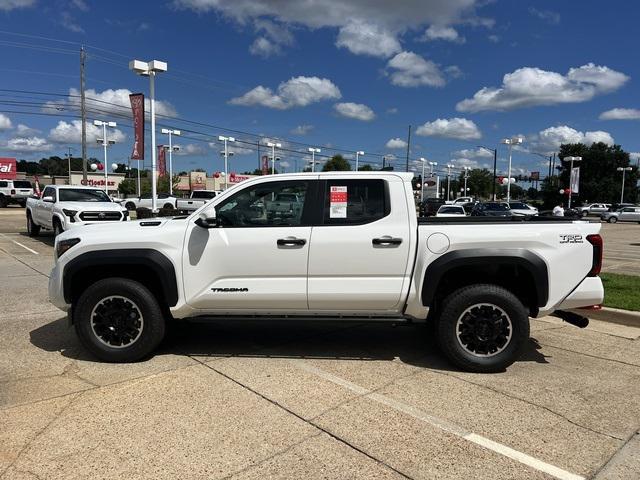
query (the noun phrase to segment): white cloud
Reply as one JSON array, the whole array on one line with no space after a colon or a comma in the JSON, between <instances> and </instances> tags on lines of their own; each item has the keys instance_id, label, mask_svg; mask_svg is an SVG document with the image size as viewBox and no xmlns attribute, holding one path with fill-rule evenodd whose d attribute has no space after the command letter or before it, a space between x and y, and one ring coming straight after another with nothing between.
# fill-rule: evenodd
<instances>
[{"instance_id":1,"label":"white cloud","mask_svg":"<svg viewBox=\"0 0 640 480\"><path fill-rule=\"evenodd\" d=\"M233 153L233 155L244 155L251 154L255 151L250 148L239 146L235 143L228 144L228 151ZM208 146L222 155L224 148L222 142L209 142ZM280 142L284 147L289 148L285 143ZM266 143L266 140L262 143Z\"/></svg>"},{"instance_id":2,"label":"white cloud","mask_svg":"<svg viewBox=\"0 0 640 480\"><path fill-rule=\"evenodd\" d=\"M28 125L22 124L18 124L16 128L16 132L17 136L22 137L34 136L39 133L40 133L40 130L33 128L26 126Z\"/></svg>"},{"instance_id":3,"label":"white cloud","mask_svg":"<svg viewBox=\"0 0 640 480\"><path fill-rule=\"evenodd\" d=\"M640 109L624 108L615 108L604 112L600 114L599 118L602 120L636 120L640 119Z\"/></svg>"},{"instance_id":4,"label":"white cloud","mask_svg":"<svg viewBox=\"0 0 640 480\"><path fill-rule=\"evenodd\" d=\"M422 136L427 136L465 140L479 139L483 136L476 124L471 120L456 117L449 119L438 119L432 122L428 122L417 128L416 133Z\"/></svg>"},{"instance_id":5,"label":"white cloud","mask_svg":"<svg viewBox=\"0 0 640 480\"><path fill-rule=\"evenodd\" d=\"M84 34L85 30L78 24L73 16L69 12L63 11L60 15L60 20L59 22L61 26L74 33L80 33Z\"/></svg>"},{"instance_id":6,"label":"white cloud","mask_svg":"<svg viewBox=\"0 0 640 480\"><path fill-rule=\"evenodd\" d=\"M503 84L499 87L485 87L474 94L473 98L463 100L456 105L457 111L470 112L476 112L486 110L509 110L534 106L584 102L590 100L597 95L612 92L623 86L630 78L626 75L604 66L598 66L590 63L577 68L571 68L566 75L537 68L524 67L503 76Z\"/></svg>"},{"instance_id":7,"label":"white cloud","mask_svg":"<svg viewBox=\"0 0 640 480\"><path fill-rule=\"evenodd\" d=\"M89 7L88 6L84 0L71 0L71 4L80 10L84 12L88 11Z\"/></svg>"},{"instance_id":8,"label":"white cloud","mask_svg":"<svg viewBox=\"0 0 640 480\"><path fill-rule=\"evenodd\" d=\"M298 135L305 135L307 134L314 129L314 125L302 124L304 125L299 125L290 131L291 134Z\"/></svg>"},{"instance_id":9,"label":"white cloud","mask_svg":"<svg viewBox=\"0 0 640 480\"><path fill-rule=\"evenodd\" d=\"M334 109L335 109L337 113L344 117L351 118L363 121L370 121L374 119L376 115L372 109L366 105L350 102L344 103L338 103L334 105Z\"/></svg>"},{"instance_id":10,"label":"white cloud","mask_svg":"<svg viewBox=\"0 0 640 480\"><path fill-rule=\"evenodd\" d=\"M0 113L0 130L7 130L12 128L13 126L11 121L9 117L5 115Z\"/></svg>"},{"instance_id":11,"label":"white cloud","mask_svg":"<svg viewBox=\"0 0 640 480\"><path fill-rule=\"evenodd\" d=\"M448 41L456 43L465 43L465 38L459 35L458 31L455 28L448 26L431 25L425 32L424 37L423 35L422 40L428 41L441 40Z\"/></svg>"},{"instance_id":12,"label":"white cloud","mask_svg":"<svg viewBox=\"0 0 640 480\"><path fill-rule=\"evenodd\" d=\"M89 118L100 117L111 114L127 115L131 117L131 109L129 96L132 92L127 89L107 89L101 92L88 88L85 92L87 109ZM76 110L80 108L80 91L74 88L69 88L69 98L64 100L47 102L43 110L47 111L71 108ZM168 102L156 99L155 103L156 115L175 116L178 114L174 107ZM145 97L145 112L149 117L150 106L149 99ZM91 113L91 109L100 110L100 113Z\"/></svg>"},{"instance_id":13,"label":"white cloud","mask_svg":"<svg viewBox=\"0 0 640 480\"><path fill-rule=\"evenodd\" d=\"M629 154L631 162L636 162L636 163L640 162L640 152L630 152Z\"/></svg>"},{"instance_id":14,"label":"white cloud","mask_svg":"<svg viewBox=\"0 0 640 480\"><path fill-rule=\"evenodd\" d=\"M341 28L336 41L336 46L346 48L354 54L376 56L376 57L387 58L400 51L401 47L400 43L394 34L378 25L354 21Z\"/></svg>"},{"instance_id":15,"label":"white cloud","mask_svg":"<svg viewBox=\"0 0 640 480\"><path fill-rule=\"evenodd\" d=\"M458 66L454 65L450 65L445 68L445 72L449 77L454 78L459 78L463 76L463 72L462 71Z\"/></svg>"},{"instance_id":16,"label":"white cloud","mask_svg":"<svg viewBox=\"0 0 640 480\"><path fill-rule=\"evenodd\" d=\"M387 109L386 113L389 114L397 114L399 110L395 107L390 107L392 108Z\"/></svg>"},{"instance_id":17,"label":"white cloud","mask_svg":"<svg viewBox=\"0 0 640 480\"><path fill-rule=\"evenodd\" d=\"M269 88L261 86L257 86L240 97L233 98L228 102L233 105L250 106L261 106L283 110L295 107L301 107L324 100L341 98L341 93L338 87L329 80L325 78L300 76L292 78L287 81L280 84L275 92Z\"/></svg>"},{"instance_id":18,"label":"white cloud","mask_svg":"<svg viewBox=\"0 0 640 480\"><path fill-rule=\"evenodd\" d=\"M205 155L210 152L201 144L194 144L190 143L185 145L180 145L180 149L173 155L182 156L201 156Z\"/></svg>"},{"instance_id":19,"label":"white cloud","mask_svg":"<svg viewBox=\"0 0 640 480\"><path fill-rule=\"evenodd\" d=\"M582 132L570 127L566 125L561 125L547 128L528 139L530 144L531 151L549 154L558 151L562 144L577 143L583 143L587 145L598 142L602 142L612 146L616 142L608 132L600 131L592 131Z\"/></svg>"},{"instance_id":20,"label":"white cloud","mask_svg":"<svg viewBox=\"0 0 640 480\"><path fill-rule=\"evenodd\" d=\"M498 35L494 34L491 34L487 37L489 41L493 43L497 43L500 41L500 37Z\"/></svg>"},{"instance_id":21,"label":"white cloud","mask_svg":"<svg viewBox=\"0 0 640 480\"><path fill-rule=\"evenodd\" d=\"M73 144L77 144L81 143L81 130L82 122L79 120L74 120L71 122L59 121L56 127L52 128L49 133L49 140L56 143ZM86 123L87 145L90 147L97 147L97 138L102 138L103 131L101 127L98 127L89 122ZM126 135L120 130L116 128L107 128L107 136L108 140L112 140L120 144L126 140Z\"/></svg>"},{"instance_id":22,"label":"white cloud","mask_svg":"<svg viewBox=\"0 0 640 480\"><path fill-rule=\"evenodd\" d=\"M257 19L254 23L256 33L260 34L249 48L250 53L267 58L273 55L277 55L282 53L283 47L287 47L293 45L294 41L293 36L286 26L281 24L277 24L270 20L264 19Z\"/></svg>"},{"instance_id":23,"label":"white cloud","mask_svg":"<svg viewBox=\"0 0 640 480\"><path fill-rule=\"evenodd\" d=\"M33 136L31 137L17 137L9 139L3 147L6 150L20 153L43 152L50 151L53 147L46 139L39 137Z\"/></svg>"},{"instance_id":24,"label":"white cloud","mask_svg":"<svg viewBox=\"0 0 640 480\"><path fill-rule=\"evenodd\" d=\"M10 11L15 9L26 8L30 7L35 5L36 0L0 0L0 11Z\"/></svg>"},{"instance_id":25,"label":"white cloud","mask_svg":"<svg viewBox=\"0 0 640 480\"><path fill-rule=\"evenodd\" d=\"M407 147L407 143L406 141L401 139L402 138L392 138L394 139L390 139L386 144L385 147L391 149L403 149Z\"/></svg>"},{"instance_id":26,"label":"white cloud","mask_svg":"<svg viewBox=\"0 0 640 480\"><path fill-rule=\"evenodd\" d=\"M313 1L285 0L172 0L175 7L190 9L199 13L213 12L224 16L242 25L246 25L257 19L269 19L284 24L312 29L327 28L338 29L337 46L346 48L354 54L372 55L385 58L392 55L400 50L399 37L408 31L421 29L431 25L438 25L444 28L459 24L474 25L491 28L495 22L491 19L481 18L476 15L476 8L487 3L481 0L410 0L394 3L391 9L389 2L365 0L335 0Z\"/></svg>"},{"instance_id":27,"label":"white cloud","mask_svg":"<svg viewBox=\"0 0 640 480\"><path fill-rule=\"evenodd\" d=\"M388 69L393 70L390 74L391 83L398 86L406 87L429 86L440 87L445 84L445 79L440 69L434 62L427 60L413 52L403 51L392 58L387 65Z\"/></svg>"},{"instance_id":28,"label":"white cloud","mask_svg":"<svg viewBox=\"0 0 640 480\"><path fill-rule=\"evenodd\" d=\"M479 148L475 149L465 149L459 150L454 152L454 155L458 157L471 158L493 158L494 153L483 148Z\"/></svg>"},{"instance_id":29,"label":"white cloud","mask_svg":"<svg viewBox=\"0 0 640 480\"><path fill-rule=\"evenodd\" d=\"M559 13L553 11L547 10L540 10L533 7L529 7L529 13L534 16L551 24L556 25L560 23L561 17Z\"/></svg>"}]
</instances>

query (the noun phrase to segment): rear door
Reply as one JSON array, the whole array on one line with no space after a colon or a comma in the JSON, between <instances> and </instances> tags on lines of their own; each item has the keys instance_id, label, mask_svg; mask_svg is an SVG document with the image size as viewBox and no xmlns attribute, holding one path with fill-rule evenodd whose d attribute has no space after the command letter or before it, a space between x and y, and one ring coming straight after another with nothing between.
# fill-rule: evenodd
<instances>
[{"instance_id":1,"label":"rear door","mask_svg":"<svg viewBox=\"0 0 640 480\"><path fill-rule=\"evenodd\" d=\"M404 183L400 177L368 178L359 177L339 179L326 176L320 183L323 211L318 223L313 228L309 255L308 284L309 307L311 311L346 312L396 311L401 308L402 287L408 279L410 243L410 227L408 218L407 195L404 189Z\"/></svg>"}]
</instances>

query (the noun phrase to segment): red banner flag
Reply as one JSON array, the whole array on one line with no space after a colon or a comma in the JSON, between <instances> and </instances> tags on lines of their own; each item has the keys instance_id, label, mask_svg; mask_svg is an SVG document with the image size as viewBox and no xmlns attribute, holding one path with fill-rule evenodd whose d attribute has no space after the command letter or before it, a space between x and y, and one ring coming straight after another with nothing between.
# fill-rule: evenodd
<instances>
[{"instance_id":1,"label":"red banner flag","mask_svg":"<svg viewBox=\"0 0 640 480\"><path fill-rule=\"evenodd\" d=\"M262 156L262 162L261 166L262 170L262 175L267 175L269 172L269 157L265 155L266 156Z\"/></svg>"},{"instance_id":2,"label":"red banner flag","mask_svg":"<svg viewBox=\"0 0 640 480\"><path fill-rule=\"evenodd\" d=\"M34 191L37 196L40 197L41 197L41 190L38 177L36 176L38 175L34 175L35 187Z\"/></svg>"},{"instance_id":3,"label":"red banner flag","mask_svg":"<svg viewBox=\"0 0 640 480\"><path fill-rule=\"evenodd\" d=\"M16 158L0 158L0 179L10 179L12 180L16 178Z\"/></svg>"},{"instance_id":4,"label":"red banner flag","mask_svg":"<svg viewBox=\"0 0 640 480\"><path fill-rule=\"evenodd\" d=\"M131 158L133 160L144 160L144 138L145 126L144 103L144 94L139 93L137 94L130 94L130 101L133 115L134 133L134 143Z\"/></svg>"},{"instance_id":5,"label":"red banner flag","mask_svg":"<svg viewBox=\"0 0 640 480\"><path fill-rule=\"evenodd\" d=\"M162 176L167 174L166 165L166 151L164 147L164 145L158 145L158 176Z\"/></svg>"}]
</instances>

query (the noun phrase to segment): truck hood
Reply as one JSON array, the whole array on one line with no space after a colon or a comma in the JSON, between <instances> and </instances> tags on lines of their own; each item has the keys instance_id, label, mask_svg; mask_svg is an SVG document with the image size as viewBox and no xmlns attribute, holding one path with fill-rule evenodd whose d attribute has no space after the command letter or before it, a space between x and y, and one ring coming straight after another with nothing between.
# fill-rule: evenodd
<instances>
[{"instance_id":1,"label":"truck hood","mask_svg":"<svg viewBox=\"0 0 640 480\"><path fill-rule=\"evenodd\" d=\"M117 211L119 212L123 210L123 207L117 203L109 202L60 202L59 207L71 210L84 211Z\"/></svg>"}]
</instances>

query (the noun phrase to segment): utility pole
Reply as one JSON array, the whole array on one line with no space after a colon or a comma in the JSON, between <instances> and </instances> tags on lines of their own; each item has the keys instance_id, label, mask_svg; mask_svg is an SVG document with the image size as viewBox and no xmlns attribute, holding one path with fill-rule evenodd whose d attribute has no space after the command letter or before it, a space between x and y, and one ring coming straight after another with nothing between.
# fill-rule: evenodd
<instances>
[{"instance_id":1,"label":"utility pole","mask_svg":"<svg viewBox=\"0 0 640 480\"><path fill-rule=\"evenodd\" d=\"M406 172L409 172L409 158L410 152L411 132L411 125L409 125L408 130L408 136L406 154Z\"/></svg>"},{"instance_id":2,"label":"utility pole","mask_svg":"<svg viewBox=\"0 0 640 480\"><path fill-rule=\"evenodd\" d=\"M72 148L70 147L68 147L68 155L67 153L68 161L68 184L71 185L71 166Z\"/></svg>"},{"instance_id":3,"label":"utility pole","mask_svg":"<svg viewBox=\"0 0 640 480\"><path fill-rule=\"evenodd\" d=\"M81 114L81 139L82 161L83 184L87 185L87 162L86 127L86 116L85 93L85 67L86 53L83 45L81 46L80 57L80 80Z\"/></svg>"}]
</instances>

